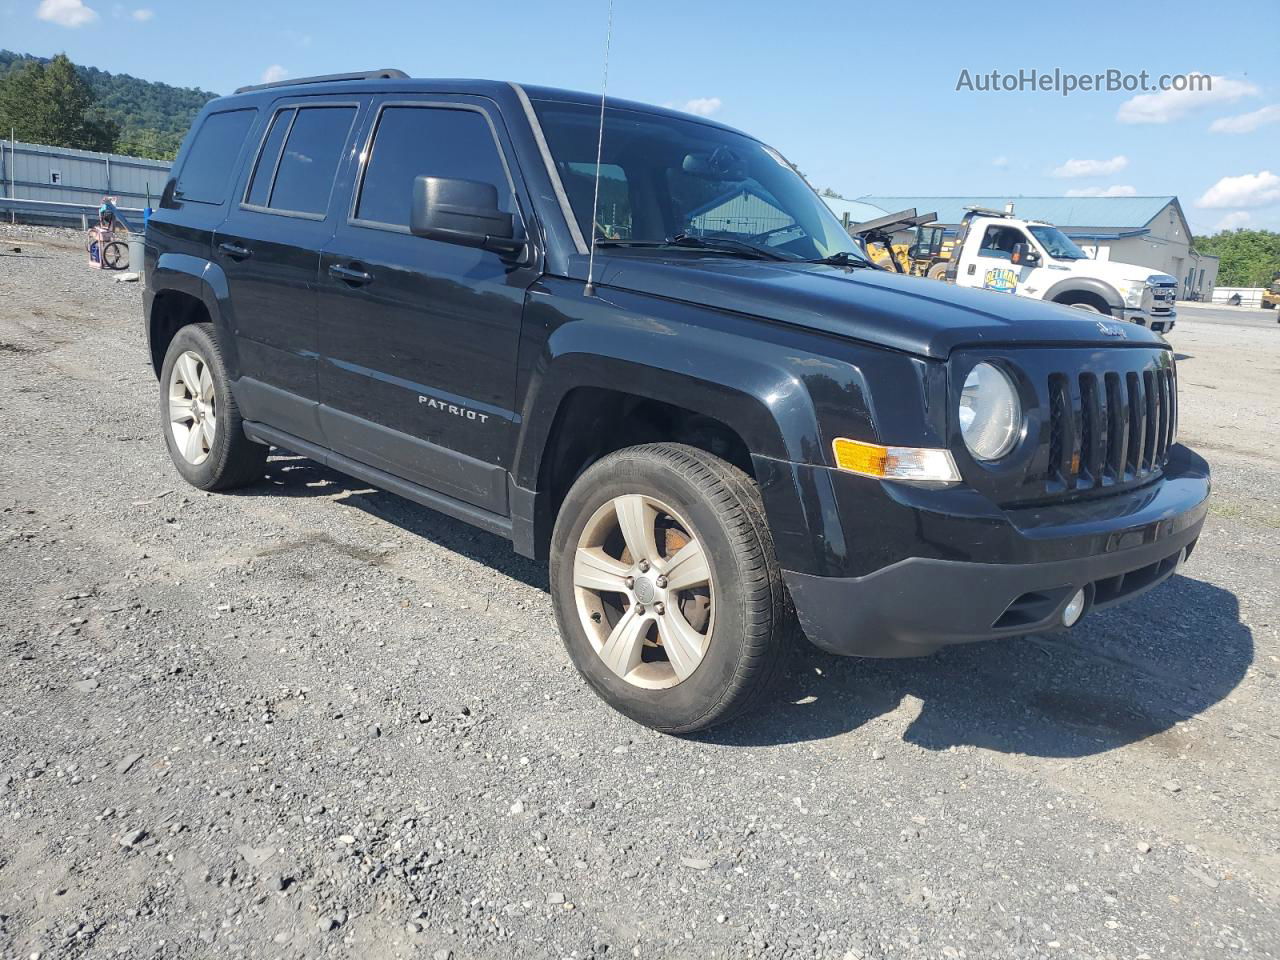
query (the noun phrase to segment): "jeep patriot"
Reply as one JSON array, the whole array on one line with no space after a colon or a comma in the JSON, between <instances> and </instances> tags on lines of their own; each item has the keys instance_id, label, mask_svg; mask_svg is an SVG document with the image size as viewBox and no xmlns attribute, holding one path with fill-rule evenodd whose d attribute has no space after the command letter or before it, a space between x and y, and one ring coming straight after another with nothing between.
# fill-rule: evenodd
<instances>
[{"instance_id":1,"label":"jeep patriot","mask_svg":"<svg viewBox=\"0 0 1280 960\"><path fill-rule=\"evenodd\" d=\"M1066 307L877 270L795 169L771 146L709 119L610 98L605 108L599 165L600 97L495 81L421 80L390 70L254 86L207 104L185 141L146 234L145 322L165 441L178 472L201 490L230 490L261 478L270 446L293 452L509 540L516 552L548 563L551 600L569 657L600 697L634 720L671 733L697 731L758 705L800 628L816 646L839 654L886 657L924 655L945 645L1071 627L1088 613L1160 585L1192 552L1204 520L1211 479L1205 461L1177 441L1177 373L1170 346L1149 330Z\"/></svg>"}]
</instances>

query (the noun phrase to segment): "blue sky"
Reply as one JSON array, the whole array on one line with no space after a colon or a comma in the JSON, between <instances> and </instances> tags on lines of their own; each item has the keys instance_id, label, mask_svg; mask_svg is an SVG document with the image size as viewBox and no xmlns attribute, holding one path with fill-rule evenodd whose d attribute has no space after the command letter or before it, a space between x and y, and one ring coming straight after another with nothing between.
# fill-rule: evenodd
<instances>
[{"instance_id":1,"label":"blue sky","mask_svg":"<svg viewBox=\"0 0 1280 960\"><path fill-rule=\"evenodd\" d=\"M1280 65L1275 0L1215 3L1133 2L846 4L773 0L616 0L609 92L621 97L691 108L748 131L779 148L817 184L847 195L1063 195L1070 191L1179 196L1197 233L1228 225L1280 228ZM0 0L0 47L47 56L63 50L75 61L155 80L224 92L267 76L291 76L393 66L417 76L480 76L595 90L600 82L606 0L544 0L540 3L349 0L224 0L217 4L156 0ZM974 74L1034 68L1086 74L1112 69L1152 74L1203 73L1214 76L1213 92L1133 99L1134 92L957 92L962 69Z\"/></svg>"}]
</instances>

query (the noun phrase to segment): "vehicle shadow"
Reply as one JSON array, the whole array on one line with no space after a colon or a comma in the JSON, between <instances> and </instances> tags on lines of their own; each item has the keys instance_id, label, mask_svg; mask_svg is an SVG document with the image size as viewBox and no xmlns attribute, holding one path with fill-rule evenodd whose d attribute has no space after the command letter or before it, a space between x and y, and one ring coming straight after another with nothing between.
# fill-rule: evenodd
<instances>
[{"instance_id":1,"label":"vehicle shadow","mask_svg":"<svg viewBox=\"0 0 1280 960\"><path fill-rule=\"evenodd\" d=\"M273 449L264 481L233 492L242 496L305 497L345 495L334 501L339 505L360 510L417 537L423 538L540 590L547 591L549 587L545 566L515 554L506 540L396 495L380 490L310 459Z\"/></svg>"},{"instance_id":2,"label":"vehicle shadow","mask_svg":"<svg viewBox=\"0 0 1280 960\"><path fill-rule=\"evenodd\" d=\"M1178 575L1154 590L1119 607L1091 613L1072 631L952 647L924 659L876 660L825 655L802 639L775 697L753 714L693 738L726 746L756 746L825 740L857 729L913 700L920 705L903 738L930 751L965 745L1042 757L1082 757L1168 734L1179 721L1198 714L1225 698L1239 683L1255 657L1252 632L1240 620L1236 595L1213 585ZM236 492L243 496L308 496L344 494L334 502L361 511L535 588L549 590L545 566L514 554L507 541L304 458L275 452L263 482ZM1176 752L1176 737L1166 747Z\"/></svg>"},{"instance_id":3,"label":"vehicle shadow","mask_svg":"<svg viewBox=\"0 0 1280 960\"><path fill-rule=\"evenodd\" d=\"M1174 725L1224 699L1239 684L1254 657L1253 633L1240 620L1236 595L1190 577L1176 576L1154 590L1120 607L1091 613L1073 631L959 646L922 659L868 660L829 656L806 644L781 687L780 702L754 716L709 732L700 739L725 745L765 745L826 739L854 730L912 700L919 702L918 712L905 731L904 740L931 751L968 744L1008 753L1065 758L1092 755L1151 738L1175 755L1178 749Z\"/></svg>"}]
</instances>

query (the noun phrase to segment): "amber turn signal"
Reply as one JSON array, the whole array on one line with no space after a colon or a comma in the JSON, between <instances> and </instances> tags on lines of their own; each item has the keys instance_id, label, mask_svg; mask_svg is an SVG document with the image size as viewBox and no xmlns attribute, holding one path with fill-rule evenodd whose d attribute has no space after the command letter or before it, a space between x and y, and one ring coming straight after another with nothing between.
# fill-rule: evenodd
<instances>
[{"instance_id":1,"label":"amber turn signal","mask_svg":"<svg viewBox=\"0 0 1280 960\"><path fill-rule=\"evenodd\" d=\"M866 476L888 479L953 483L961 479L951 452L943 449L895 447L836 437L832 445L836 465L841 469Z\"/></svg>"}]
</instances>

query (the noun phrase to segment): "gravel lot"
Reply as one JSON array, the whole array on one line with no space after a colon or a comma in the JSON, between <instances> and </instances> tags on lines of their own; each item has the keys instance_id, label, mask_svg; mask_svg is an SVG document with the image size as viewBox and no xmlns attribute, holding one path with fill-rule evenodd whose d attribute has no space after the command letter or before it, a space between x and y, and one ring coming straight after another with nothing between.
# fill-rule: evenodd
<instances>
[{"instance_id":1,"label":"gravel lot","mask_svg":"<svg viewBox=\"0 0 1280 960\"><path fill-rule=\"evenodd\" d=\"M206 495L181 484L159 439L156 388L142 345L139 288L86 268L77 232L0 226L0 957L449 957L1184 958L1280 955L1280 603L1276 559L1280 552L1280 328L1268 312L1186 308L1171 338L1181 356L1182 438L1208 455L1217 470L1214 510L1185 573L1131 605L1089 617L1071 634L974 646L915 661L850 661L801 650L770 711L692 741L654 735L606 709L577 678L559 644L543 571L492 537L294 457L273 459L270 480L236 495Z\"/></svg>"}]
</instances>

